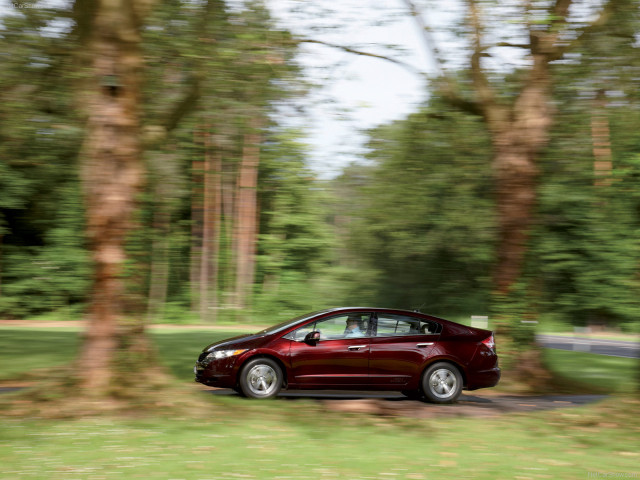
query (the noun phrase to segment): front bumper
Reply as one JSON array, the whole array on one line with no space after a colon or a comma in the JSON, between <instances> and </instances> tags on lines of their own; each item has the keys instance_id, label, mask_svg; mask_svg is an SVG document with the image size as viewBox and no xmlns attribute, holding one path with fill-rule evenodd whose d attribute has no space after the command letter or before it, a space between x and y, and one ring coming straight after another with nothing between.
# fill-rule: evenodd
<instances>
[{"instance_id":1,"label":"front bumper","mask_svg":"<svg viewBox=\"0 0 640 480\"><path fill-rule=\"evenodd\" d=\"M236 374L237 370L236 363L236 357L231 357L218 360L214 360L208 363L198 361L194 366L195 381L204 385L223 388L234 388L237 383Z\"/></svg>"}]
</instances>

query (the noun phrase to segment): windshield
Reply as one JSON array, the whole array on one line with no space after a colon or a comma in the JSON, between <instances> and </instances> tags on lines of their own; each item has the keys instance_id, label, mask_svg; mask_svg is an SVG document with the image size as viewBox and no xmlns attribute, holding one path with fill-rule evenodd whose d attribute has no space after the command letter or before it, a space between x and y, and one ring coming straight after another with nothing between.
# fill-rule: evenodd
<instances>
[{"instance_id":1,"label":"windshield","mask_svg":"<svg viewBox=\"0 0 640 480\"><path fill-rule=\"evenodd\" d=\"M316 312L306 313L302 315L273 326L267 328L256 333L260 335L265 334L271 334L276 333L296 324L306 319L308 319L325 312L330 310L321 310Z\"/></svg>"}]
</instances>

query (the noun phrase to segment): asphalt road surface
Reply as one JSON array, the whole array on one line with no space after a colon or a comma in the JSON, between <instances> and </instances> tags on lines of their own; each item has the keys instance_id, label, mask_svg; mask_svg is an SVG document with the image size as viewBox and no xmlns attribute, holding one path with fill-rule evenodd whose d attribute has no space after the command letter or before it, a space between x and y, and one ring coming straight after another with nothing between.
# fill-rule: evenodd
<instances>
[{"instance_id":1,"label":"asphalt road surface","mask_svg":"<svg viewBox=\"0 0 640 480\"><path fill-rule=\"evenodd\" d=\"M330 410L357 413L365 413L392 416L403 416L415 418L444 417L492 417L507 413L518 412L529 412L581 406L596 402L607 397L603 395L517 395L495 394L488 389L475 392L464 392L455 404L447 405L438 405L410 399L399 393L393 392L313 390L295 391L282 391L279 395L280 400L293 401L304 399L317 401ZM231 389L213 389L207 391L214 395L239 395Z\"/></svg>"},{"instance_id":2,"label":"asphalt road surface","mask_svg":"<svg viewBox=\"0 0 640 480\"><path fill-rule=\"evenodd\" d=\"M630 358L640 358L640 344L637 342L596 339L592 339L579 337L572 337L548 335L537 335L537 339L539 344L546 348L584 352L610 356Z\"/></svg>"}]
</instances>

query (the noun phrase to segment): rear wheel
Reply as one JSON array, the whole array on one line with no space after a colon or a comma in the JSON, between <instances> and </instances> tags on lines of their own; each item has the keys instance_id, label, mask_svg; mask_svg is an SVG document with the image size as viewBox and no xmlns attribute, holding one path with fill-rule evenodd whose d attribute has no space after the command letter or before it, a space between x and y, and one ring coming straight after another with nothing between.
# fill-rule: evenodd
<instances>
[{"instance_id":1,"label":"rear wheel","mask_svg":"<svg viewBox=\"0 0 640 480\"><path fill-rule=\"evenodd\" d=\"M277 362L269 358L257 358L247 362L247 363L242 369L239 382L241 391L248 397L253 398L271 398L277 395L281 389L283 376L282 371Z\"/></svg>"},{"instance_id":2,"label":"rear wheel","mask_svg":"<svg viewBox=\"0 0 640 480\"><path fill-rule=\"evenodd\" d=\"M462 377L458 368L448 363L441 362L430 366L423 374L422 382L422 386L424 393L428 400L434 403L452 403L456 401L460 395L462 390Z\"/></svg>"}]
</instances>

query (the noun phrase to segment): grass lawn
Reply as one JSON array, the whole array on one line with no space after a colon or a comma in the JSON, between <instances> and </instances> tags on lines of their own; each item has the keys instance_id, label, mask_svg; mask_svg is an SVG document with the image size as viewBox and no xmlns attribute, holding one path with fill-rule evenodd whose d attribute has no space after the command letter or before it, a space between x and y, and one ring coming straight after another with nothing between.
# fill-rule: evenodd
<instances>
[{"instance_id":1,"label":"grass lawn","mask_svg":"<svg viewBox=\"0 0 640 480\"><path fill-rule=\"evenodd\" d=\"M330 412L314 401L282 399L263 402L249 401L233 396L214 397L201 394L210 407L200 412L145 416L115 417L109 416L56 421L34 418L0 418L0 479L194 479L454 479L463 478L486 479L579 479L609 477L640 478L640 429L639 402L625 396L587 407L486 418L408 419ZM77 331L1 328L0 333L0 379L19 378L25 370L49 368L72 359L77 348ZM201 349L210 342L235 334L231 331L170 330L153 333L160 353L170 370L181 380L192 382L192 364ZM586 381L599 383L608 377L615 389L624 388L629 373L634 371L635 361L608 363L595 355L548 351L551 363L572 378L583 376Z\"/></svg>"},{"instance_id":2,"label":"grass lawn","mask_svg":"<svg viewBox=\"0 0 640 480\"><path fill-rule=\"evenodd\" d=\"M259 404L235 398L222 401L212 402L209 414L194 418L91 418L57 422L32 419L4 419L0 425L0 477L4 479L194 479L456 479L463 478L486 479L584 479L599 474L624 474L640 476L638 445L640 438L640 421L635 413L640 403L611 403L585 408L491 418L428 420L393 419L323 412L309 401L276 401Z\"/></svg>"},{"instance_id":3,"label":"grass lawn","mask_svg":"<svg viewBox=\"0 0 640 480\"><path fill-rule=\"evenodd\" d=\"M567 384L571 384L578 392L582 386L604 393L629 393L635 388L638 376L639 360L635 359L600 355L588 353L562 350L543 349L543 360L549 369L553 371L559 379L565 379Z\"/></svg>"}]
</instances>

